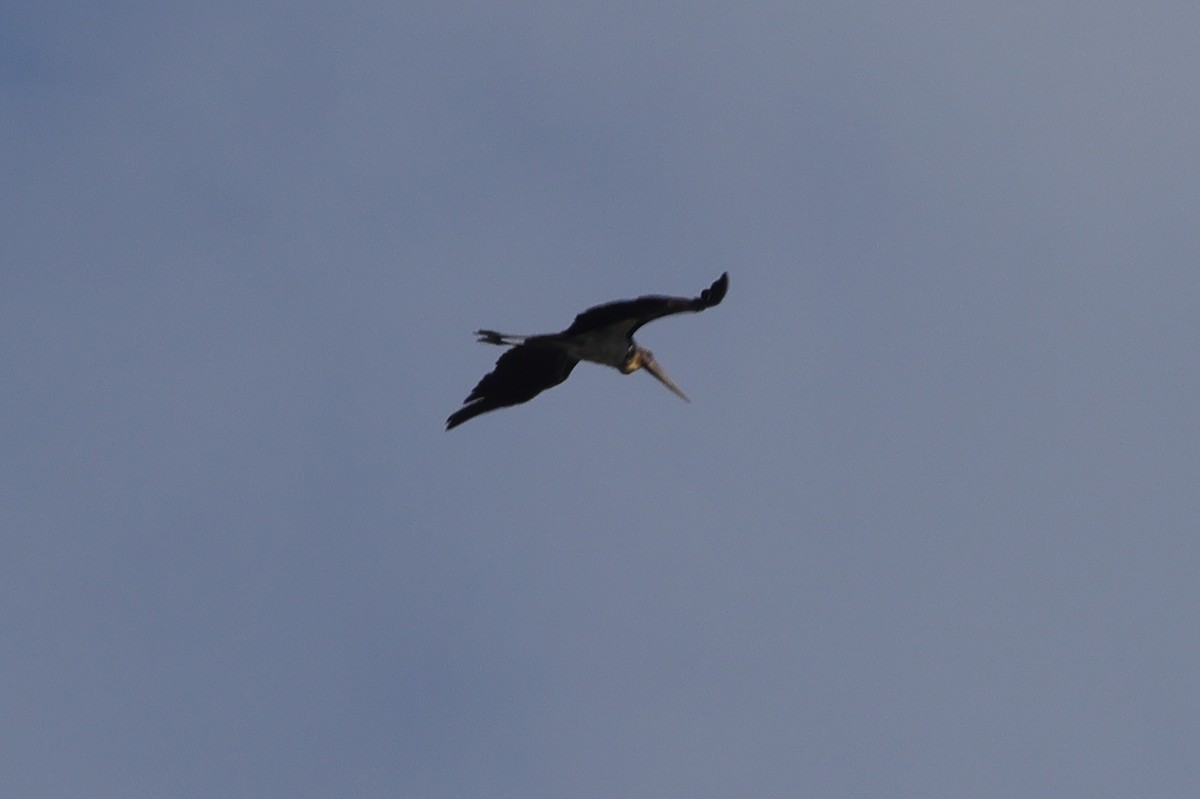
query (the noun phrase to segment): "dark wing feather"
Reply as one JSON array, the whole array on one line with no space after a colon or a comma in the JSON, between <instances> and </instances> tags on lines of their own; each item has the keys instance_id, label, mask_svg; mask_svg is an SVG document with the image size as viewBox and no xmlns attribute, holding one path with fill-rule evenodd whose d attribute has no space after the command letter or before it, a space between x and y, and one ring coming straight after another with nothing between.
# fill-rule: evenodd
<instances>
[{"instance_id":1,"label":"dark wing feather","mask_svg":"<svg viewBox=\"0 0 1200 799\"><path fill-rule=\"evenodd\" d=\"M552 349L518 346L508 350L497 360L494 370L483 377L464 402L464 406L448 418L446 429L451 429L476 416L489 411L526 402L538 394L563 382L579 361L559 351Z\"/></svg>"},{"instance_id":2,"label":"dark wing feather","mask_svg":"<svg viewBox=\"0 0 1200 799\"><path fill-rule=\"evenodd\" d=\"M684 312L697 312L716 305L722 301L728 289L728 275L724 272L710 287L694 298L689 298L649 295L630 300L609 303L593 307L579 314L563 335L570 335L619 325L627 337L632 337L633 333L644 324L664 316Z\"/></svg>"}]
</instances>

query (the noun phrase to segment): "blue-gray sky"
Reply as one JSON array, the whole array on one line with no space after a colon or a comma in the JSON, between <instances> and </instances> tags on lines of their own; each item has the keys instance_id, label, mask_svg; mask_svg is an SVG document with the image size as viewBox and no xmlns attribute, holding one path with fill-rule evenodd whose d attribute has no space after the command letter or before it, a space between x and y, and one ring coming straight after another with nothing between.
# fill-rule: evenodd
<instances>
[{"instance_id":1,"label":"blue-gray sky","mask_svg":"<svg viewBox=\"0 0 1200 799\"><path fill-rule=\"evenodd\" d=\"M1181 797L1200 793L1200 490L1197 353L1200 291L1200 12L1193 3L1034 3L207 3L8 4L0 14L0 447L0 793L6 796L219 797ZM725 270L732 289L719 309L655 323L639 333L694 401L684 405L649 378L587 365L536 401L443 432L443 422L499 354L470 337L478 326L529 332L558 329L590 304L646 293L694 294Z\"/></svg>"}]
</instances>

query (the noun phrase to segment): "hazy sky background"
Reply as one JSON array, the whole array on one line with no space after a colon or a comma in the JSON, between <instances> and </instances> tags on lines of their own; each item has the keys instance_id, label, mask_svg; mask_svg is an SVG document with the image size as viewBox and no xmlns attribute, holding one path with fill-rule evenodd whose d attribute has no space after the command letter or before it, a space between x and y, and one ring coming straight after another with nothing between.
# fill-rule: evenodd
<instances>
[{"instance_id":1,"label":"hazy sky background","mask_svg":"<svg viewBox=\"0 0 1200 799\"><path fill-rule=\"evenodd\" d=\"M0 11L0 795L16 797L1035 797L1180 797L1200 795L1200 377L1200 49L1200 6L1150 2L462 3L6 3ZM732 286L720 308L644 327L639 335L694 401L685 405L648 377L581 365L568 382L524 406L483 416L448 434L442 424L500 352L472 342L478 326L531 333L561 328L588 305L648 293L695 294L725 270Z\"/></svg>"}]
</instances>

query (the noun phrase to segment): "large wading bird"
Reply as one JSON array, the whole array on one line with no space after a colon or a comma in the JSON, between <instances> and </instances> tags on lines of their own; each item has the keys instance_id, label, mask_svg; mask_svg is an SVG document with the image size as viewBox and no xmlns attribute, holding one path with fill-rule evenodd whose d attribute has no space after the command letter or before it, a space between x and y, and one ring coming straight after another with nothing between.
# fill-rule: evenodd
<instances>
[{"instance_id":1,"label":"large wading bird","mask_svg":"<svg viewBox=\"0 0 1200 799\"><path fill-rule=\"evenodd\" d=\"M560 333L528 336L502 334L491 330L475 331L479 342L511 347L497 361L493 371L484 376L464 401L464 406L450 416L446 423L447 431L485 412L526 402L540 393L565 381L580 359L610 366L626 375L643 368L685 401L690 401L658 364L650 350L640 347L632 336L642 325L664 316L685 312L697 312L719 304L727 293L728 275L724 273L695 299L652 295L595 306L579 314L568 328Z\"/></svg>"}]
</instances>

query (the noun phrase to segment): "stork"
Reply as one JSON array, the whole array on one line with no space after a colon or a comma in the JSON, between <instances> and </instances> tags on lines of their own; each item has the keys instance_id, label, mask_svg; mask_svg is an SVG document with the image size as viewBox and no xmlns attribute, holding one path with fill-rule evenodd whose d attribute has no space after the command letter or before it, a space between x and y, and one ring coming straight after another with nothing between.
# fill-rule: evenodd
<instances>
[{"instance_id":1,"label":"stork","mask_svg":"<svg viewBox=\"0 0 1200 799\"><path fill-rule=\"evenodd\" d=\"M656 361L652 352L634 342L633 335L646 322L677 313L701 311L719 304L727 293L728 277L724 272L712 285L693 298L652 295L595 306L577 315L571 325L560 333L527 336L503 334L492 330L477 330L477 342L512 347L501 355L492 371L483 377L464 401L464 406L447 418L446 429L451 429L485 412L526 402L540 393L565 381L579 361L584 360L612 367L626 375L643 368L684 401L690 401Z\"/></svg>"}]
</instances>

